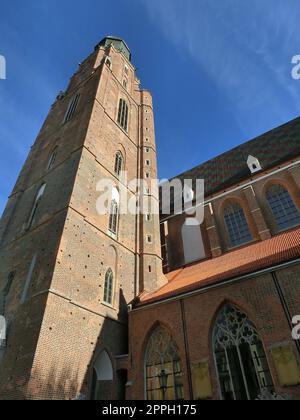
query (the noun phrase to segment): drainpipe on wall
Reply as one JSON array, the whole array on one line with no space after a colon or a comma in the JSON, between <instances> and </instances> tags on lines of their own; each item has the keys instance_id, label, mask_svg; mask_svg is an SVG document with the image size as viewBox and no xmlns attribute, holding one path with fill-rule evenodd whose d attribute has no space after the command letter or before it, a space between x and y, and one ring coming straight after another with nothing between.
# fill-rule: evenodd
<instances>
[{"instance_id":1,"label":"drainpipe on wall","mask_svg":"<svg viewBox=\"0 0 300 420\"><path fill-rule=\"evenodd\" d=\"M189 357L189 344L188 340L187 327L185 313L185 308L184 301L180 300L181 313L183 330L184 335L185 355L186 359L186 363L188 378L189 392L190 396L190 400L194 400L193 393L193 387L192 380L191 367Z\"/></svg>"}]
</instances>

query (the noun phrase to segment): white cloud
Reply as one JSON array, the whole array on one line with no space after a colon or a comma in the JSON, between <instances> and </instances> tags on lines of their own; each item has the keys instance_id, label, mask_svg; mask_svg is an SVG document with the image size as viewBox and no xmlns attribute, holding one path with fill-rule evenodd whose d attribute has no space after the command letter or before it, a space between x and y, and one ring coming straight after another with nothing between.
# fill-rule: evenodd
<instances>
[{"instance_id":1,"label":"white cloud","mask_svg":"<svg viewBox=\"0 0 300 420\"><path fill-rule=\"evenodd\" d=\"M300 10L298 0L254 0L250 1L232 0L163 0L150 0L145 2L150 18L160 29L168 40L182 53L188 54L195 64L201 67L231 104L236 119L245 133L251 135L251 123L248 114L257 114L256 123L259 127L260 120L280 123L285 121L285 115L300 112L299 97L299 84L292 80L290 62L292 56L300 52L300 36L298 28Z\"/></svg>"}]
</instances>

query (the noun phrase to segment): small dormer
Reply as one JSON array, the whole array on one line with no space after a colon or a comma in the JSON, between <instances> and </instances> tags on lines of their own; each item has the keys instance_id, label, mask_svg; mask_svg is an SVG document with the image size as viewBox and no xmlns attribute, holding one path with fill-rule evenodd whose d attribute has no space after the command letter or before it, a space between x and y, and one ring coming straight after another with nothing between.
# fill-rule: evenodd
<instances>
[{"instance_id":1,"label":"small dormer","mask_svg":"<svg viewBox=\"0 0 300 420\"><path fill-rule=\"evenodd\" d=\"M251 173L253 174L258 172L262 170L262 167L258 159L251 155L250 154L247 160L247 163Z\"/></svg>"}]
</instances>

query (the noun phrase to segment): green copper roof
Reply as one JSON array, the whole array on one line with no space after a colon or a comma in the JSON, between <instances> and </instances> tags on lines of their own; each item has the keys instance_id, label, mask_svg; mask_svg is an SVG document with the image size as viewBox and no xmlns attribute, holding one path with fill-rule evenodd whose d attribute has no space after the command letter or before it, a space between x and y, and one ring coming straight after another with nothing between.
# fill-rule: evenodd
<instances>
[{"instance_id":1,"label":"green copper roof","mask_svg":"<svg viewBox=\"0 0 300 420\"><path fill-rule=\"evenodd\" d=\"M129 48L124 40L118 37L110 36L106 36L97 46L96 48L101 46L106 47L107 47L112 44L118 50L129 60L127 61L131 61L131 53Z\"/></svg>"}]
</instances>

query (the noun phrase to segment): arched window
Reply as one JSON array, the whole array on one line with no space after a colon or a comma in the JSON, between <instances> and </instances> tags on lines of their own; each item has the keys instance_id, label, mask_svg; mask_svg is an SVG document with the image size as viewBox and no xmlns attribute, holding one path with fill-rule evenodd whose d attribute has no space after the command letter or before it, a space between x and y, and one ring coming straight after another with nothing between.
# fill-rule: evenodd
<instances>
[{"instance_id":1,"label":"arched window","mask_svg":"<svg viewBox=\"0 0 300 420\"><path fill-rule=\"evenodd\" d=\"M107 57L105 60L105 63L110 70L112 68L112 64L111 59Z\"/></svg>"},{"instance_id":2,"label":"arched window","mask_svg":"<svg viewBox=\"0 0 300 420\"><path fill-rule=\"evenodd\" d=\"M34 202L30 215L27 225L27 229L30 229L33 224L38 208L41 200L44 194L46 186L46 185L44 182L39 189Z\"/></svg>"},{"instance_id":3,"label":"arched window","mask_svg":"<svg viewBox=\"0 0 300 420\"><path fill-rule=\"evenodd\" d=\"M103 301L108 304L111 305L112 305L113 301L113 297L114 281L114 277L112 269L109 268L107 271L105 276L104 293Z\"/></svg>"},{"instance_id":4,"label":"arched window","mask_svg":"<svg viewBox=\"0 0 300 420\"><path fill-rule=\"evenodd\" d=\"M37 260L37 254L35 254L32 259L29 268L25 282L24 287L21 298L21 303L23 303L29 298L30 294L30 289L32 285L32 282L35 268Z\"/></svg>"},{"instance_id":5,"label":"arched window","mask_svg":"<svg viewBox=\"0 0 300 420\"><path fill-rule=\"evenodd\" d=\"M112 193L112 197L110 209L109 220L109 230L113 235L117 235L118 231L119 213L119 203L120 197L119 192L117 188L113 188Z\"/></svg>"},{"instance_id":6,"label":"arched window","mask_svg":"<svg viewBox=\"0 0 300 420\"><path fill-rule=\"evenodd\" d=\"M15 277L15 271L11 272L10 272L7 279L6 284L4 288L0 294L0 315L5 315L5 311L7 302L7 299L9 295L13 281Z\"/></svg>"},{"instance_id":7,"label":"arched window","mask_svg":"<svg viewBox=\"0 0 300 420\"><path fill-rule=\"evenodd\" d=\"M91 397L92 400L112 400L112 394L113 368L110 357L105 350L99 356L96 361L94 365L92 382Z\"/></svg>"},{"instance_id":8,"label":"arched window","mask_svg":"<svg viewBox=\"0 0 300 420\"><path fill-rule=\"evenodd\" d=\"M232 203L227 205L224 211L224 218L227 229L229 234L230 244L232 247L240 245L252 241L252 236L245 216L244 211L241 206L237 203Z\"/></svg>"},{"instance_id":9,"label":"arched window","mask_svg":"<svg viewBox=\"0 0 300 420\"><path fill-rule=\"evenodd\" d=\"M115 159L115 167L114 169L115 173L119 178L123 170L124 164L124 160L121 152L117 152Z\"/></svg>"},{"instance_id":10,"label":"arched window","mask_svg":"<svg viewBox=\"0 0 300 420\"><path fill-rule=\"evenodd\" d=\"M118 120L118 124L126 131L127 131L128 125L128 106L125 100L121 98L119 103Z\"/></svg>"},{"instance_id":11,"label":"arched window","mask_svg":"<svg viewBox=\"0 0 300 420\"><path fill-rule=\"evenodd\" d=\"M273 390L273 385L264 348L262 342L256 329L245 313L242 312L232 304L226 304L222 309L217 317L213 332L213 346L216 365L223 400L254 400L266 389Z\"/></svg>"},{"instance_id":12,"label":"arched window","mask_svg":"<svg viewBox=\"0 0 300 420\"><path fill-rule=\"evenodd\" d=\"M47 170L51 169L53 166L55 162L57 155L58 148L56 146L51 154L50 158L48 162Z\"/></svg>"},{"instance_id":13,"label":"arched window","mask_svg":"<svg viewBox=\"0 0 300 420\"><path fill-rule=\"evenodd\" d=\"M65 115L64 122L65 123L71 120L73 117L76 111L77 106L80 98L80 94L78 93L71 98L67 111Z\"/></svg>"},{"instance_id":14,"label":"arched window","mask_svg":"<svg viewBox=\"0 0 300 420\"><path fill-rule=\"evenodd\" d=\"M178 348L170 333L164 328L160 326L155 329L150 338L147 346L145 358L146 384L147 400L183 400L183 383L180 357Z\"/></svg>"},{"instance_id":15,"label":"arched window","mask_svg":"<svg viewBox=\"0 0 300 420\"><path fill-rule=\"evenodd\" d=\"M277 224L278 230L282 230L290 228L300 223L300 214L296 206L289 193L283 186L279 185L273 185L267 190L266 195L267 200L273 215Z\"/></svg>"}]
</instances>

